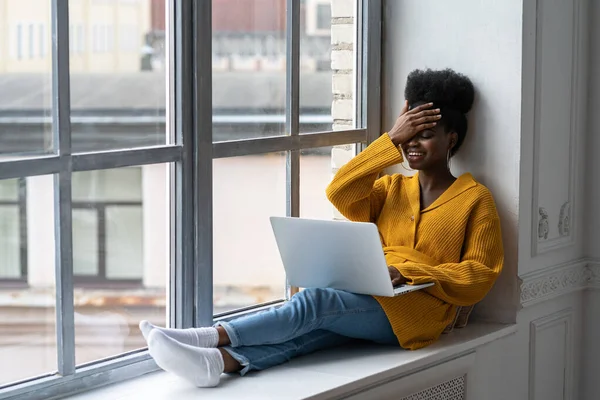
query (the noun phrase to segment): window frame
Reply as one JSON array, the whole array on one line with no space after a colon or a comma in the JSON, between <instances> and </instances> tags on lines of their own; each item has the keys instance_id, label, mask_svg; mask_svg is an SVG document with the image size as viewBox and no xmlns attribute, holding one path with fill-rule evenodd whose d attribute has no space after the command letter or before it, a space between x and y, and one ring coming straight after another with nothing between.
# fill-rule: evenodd
<instances>
[{"instance_id":1,"label":"window frame","mask_svg":"<svg viewBox=\"0 0 600 400\"><path fill-rule=\"evenodd\" d=\"M287 216L299 216L299 197L300 153L302 149L357 143L357 152L380 136L381 52L382 0L357 0L356 25L356 62L355 125L361 128L305 134L299 134L300 0L287 0L286 15L286 131L288 135L222 142L212 142L212 1L169 1L167 16L167 77L168 81L167 128L173 143L158 146L73 154L71 150L69 44L69 0L52 0L53 154L21 159L0 161L0 179L54 174L55 237L56 245L56 290L58 373L35 378L0 388L0 399L43 399L66 395L132 378L156 370L156 365L145 349L83 365L76 366L75 357L72 239L72 200L71 176L72 172L163 163L170 163L171 265L169 279L169 318L171 326L179 328L210 325L214 322L212 272L213 250L212 225L212 190L212 159L282 151L287 152L286 175ZM286 284L286 299L298 290ZM265 305L258 304L250 312Z\"/></svg>"}]
</instances>

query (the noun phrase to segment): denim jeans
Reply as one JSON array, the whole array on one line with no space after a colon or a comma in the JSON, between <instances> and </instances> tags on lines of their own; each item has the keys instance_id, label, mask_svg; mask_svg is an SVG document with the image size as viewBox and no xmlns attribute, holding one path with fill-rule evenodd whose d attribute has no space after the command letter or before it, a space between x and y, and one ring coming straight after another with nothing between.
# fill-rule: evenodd
<instances>
[{"instance_id":1,"label":"denim jeans","mask_svg":"<svg viewBox=\"0 0 600 400\"><path fill-rule=\"evenodd\" d=\"M227 322L218 323L226 330L232 345L223 348L242 365L241 375L251 370L261 370L284 363L292 358L322 349L344 344L356 339L366 340L378 343L400 345L380 304L372 296L360 295L332 289L307 289L295 295L283 306Z\"/></svg>"}]
</instances>

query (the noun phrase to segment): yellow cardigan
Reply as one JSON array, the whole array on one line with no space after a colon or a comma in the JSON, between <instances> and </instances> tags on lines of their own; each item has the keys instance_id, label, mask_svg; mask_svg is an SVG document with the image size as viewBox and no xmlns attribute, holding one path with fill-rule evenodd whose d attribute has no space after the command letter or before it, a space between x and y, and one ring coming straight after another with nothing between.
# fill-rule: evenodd
<instances>
[{"instance_id":1,"label":"yellow cardigan","mask_svg":"<svg viewBox=\"0 0 600 400\"><path fill-rule=\"evenodd\" d=\"M402 347L413 350L424 347L434 342L453 319L458 306L472 305L480 301L492 287L503 266L503 251L500 224L494 201L488 189L474 180L470 174L461 175L433 204L421 211L418 176L408 177L398 174L378 178L383 169L404 161L401 152L393 144L388 135L384 134L367 148L340 169L327 189L328 199L350 221L373 222L377 224L387 263L400 271L410 284L434 282L432 287L396 297L375 297L382 306Z\"/></svg>"}]
</instances>

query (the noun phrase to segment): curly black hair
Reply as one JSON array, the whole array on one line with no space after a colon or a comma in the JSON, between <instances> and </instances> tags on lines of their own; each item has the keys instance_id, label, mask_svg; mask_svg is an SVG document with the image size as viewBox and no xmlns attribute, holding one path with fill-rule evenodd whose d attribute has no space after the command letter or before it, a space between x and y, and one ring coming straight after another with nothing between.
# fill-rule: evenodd
<instances>
[{"instance_id":1,"label":"curly black hair","mask_svg":"<svg viewBox=\"0 0 600 400\"><path fill-rule=\"evenodd\" d=\"M452 150L451 155L455 154L463 143L467 130L467 120L466 115L471 109L474 99L474 87L470 79L466 76L450 69L436 70L427 69L423 70L416 69L408 75L405 90L405 98L408 102L410 108L433 101L435 107L440 108L442 117L440 121L446 132L456 132L458 136L457 142Z\"/></svg>"}]
</instances>

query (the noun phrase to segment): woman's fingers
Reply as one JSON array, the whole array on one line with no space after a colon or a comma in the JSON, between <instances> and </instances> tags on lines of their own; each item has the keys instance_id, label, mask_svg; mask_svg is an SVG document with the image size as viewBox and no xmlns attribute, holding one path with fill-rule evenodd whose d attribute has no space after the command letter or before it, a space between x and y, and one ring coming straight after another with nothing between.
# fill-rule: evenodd
<instances>
[{"instance_id":1,"label":"woman's fingers","mask_svg":"<svg viewBox=\"0 0 600 400\"><path fill-rule=\"evenodd\" d=\"M401 115L405 114L408 110L409 104L408 106L408 102L406 99L405 101L400 114Z\"/></svg>"},{"instance_id":2,"label":"woman's fingers","mask_svg":"<svg viewBox=\"0 0 600 400\"><path fill-rule=\"evenodd\" d=\"M417 114L422 111L430 109L433 105L433 104L431 101L430 103L426 103L422 105L416 107L407 112L410 114Z\"/></svg>"},{"instance_id":3,"label":"woman's fingers","mask_svg":"<svg viewBox=\"0 0 600 400\"><path fill-rule=\"evenodd\" d=\"M442 118L440 114L431 114L433 115L429 115L418 117L414 120L413 121L413 125L419 125L427 123L435 122Z\"/></svg>"}]
</instances>

